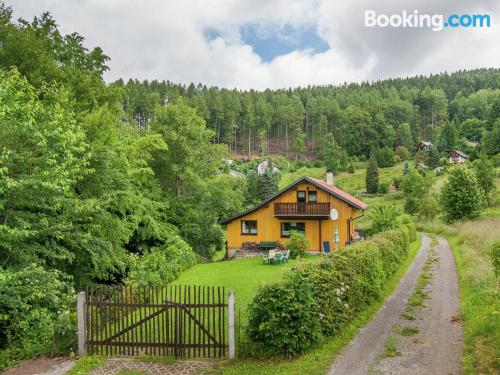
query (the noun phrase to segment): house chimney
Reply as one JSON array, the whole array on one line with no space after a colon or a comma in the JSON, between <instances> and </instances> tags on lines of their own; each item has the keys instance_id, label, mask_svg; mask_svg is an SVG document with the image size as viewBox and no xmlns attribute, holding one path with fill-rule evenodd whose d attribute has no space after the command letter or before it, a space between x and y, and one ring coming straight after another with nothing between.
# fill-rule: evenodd
<instances>
[{"instance_id":1,"label":"house chimney","mask_svg":"<svg viewBox=\"0 0 500 375\"><path fill-rule=\"evenodd\" d=\"M327 170L326 175L326 180L327 184L332 185L334 185L334 181L333 172L331 170Z\"/></svg>"}]
</instances>

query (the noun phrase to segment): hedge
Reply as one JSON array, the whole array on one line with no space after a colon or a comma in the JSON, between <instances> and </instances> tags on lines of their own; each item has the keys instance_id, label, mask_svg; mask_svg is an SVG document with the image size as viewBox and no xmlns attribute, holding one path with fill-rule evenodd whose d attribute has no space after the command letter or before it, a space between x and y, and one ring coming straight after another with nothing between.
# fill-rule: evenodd
<instances>
[{"instance_id":1,"label":"hedge","mask_svg":"<svg viewBox=\"0 0 500 375\"><path fill-rule=\"evenodd\" d=\"M296 267L283 281L265 286L259 289L249 307L249 325L247 329L248 335L254 347L255 352L288 357L300 354L319 342L322 337L336 335L362 311L380 297L390 276L395 273L407 257L410 243L416 240L416 229L411 223L379 234L366 241L360 242L336 252L319 262Z\"/></svg>"}]
</instances>

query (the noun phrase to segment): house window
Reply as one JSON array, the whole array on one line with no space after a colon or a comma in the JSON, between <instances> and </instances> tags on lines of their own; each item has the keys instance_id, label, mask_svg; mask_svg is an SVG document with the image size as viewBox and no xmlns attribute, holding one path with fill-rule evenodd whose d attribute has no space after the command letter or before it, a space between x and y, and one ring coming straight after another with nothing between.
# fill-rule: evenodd
<instances>
[{"instance_id":1,"label":"house window","mask_svg":"<svg viewBox=\"0 0 500 375\"><path fill-rule=\"evenodd\" d=\"M297 202L301 203L305 203L306 201L306 191L297 191Z\"/></svg>"},{"instance_id":2,"label":"house window","mask_svg":"<svg viewBox=\"0 0 500 375\"><path fill-rule=\"evenodd\" d=\"M242 220L241 223L241 234L246 235L257 235L257 221L255 220Z\"/></svg>"},{"instance_id":3,"label":"house window","mask_svg":"<svg viewBox=\"0 0 500 375\"><path fill-rule=\"evenodd\" d=\"M308 196L308 202L311 203L317 203L317 191L309 191Z\"/></svg>"},{"instance_id":4,"label":"house window","mask_svg":"<svg viewBox=\"0 0 500 375\"><path fill-rule=\"evenodd\" d=\"M305 223L285 222L281 224L281 237L290 237L290 232L293 230L305 235Z\"/></svg>"}]
</instances>

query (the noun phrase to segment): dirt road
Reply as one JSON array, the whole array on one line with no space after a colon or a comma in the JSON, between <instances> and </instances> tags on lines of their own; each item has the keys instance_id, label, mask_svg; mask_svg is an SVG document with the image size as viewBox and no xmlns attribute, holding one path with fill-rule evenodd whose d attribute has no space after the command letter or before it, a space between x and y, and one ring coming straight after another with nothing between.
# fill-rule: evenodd
<instances>
[{"instance_id":1,"label":"dirt road","mask_svg":"<svg viewBox=\"0 0 500 375\"><path fill-rule=\"evenodd\" d=\"M421 248L414 261L396 289L372 320L339 355L329 371L329 375L378 374L459 374L463 343L463 335L458 312L459 306L457 276L453 257L447 241L439 236L434 244L429 236L423 235Z\"/></svg>"}]
</instances>

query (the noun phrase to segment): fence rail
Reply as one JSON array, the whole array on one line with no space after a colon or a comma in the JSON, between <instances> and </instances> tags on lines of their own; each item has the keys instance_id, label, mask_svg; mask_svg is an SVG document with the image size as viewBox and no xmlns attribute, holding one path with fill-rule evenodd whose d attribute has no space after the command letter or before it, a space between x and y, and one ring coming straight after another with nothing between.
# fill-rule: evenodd
<instances>
[{"instance_id":1,"label":"fence rail","mask_svg":"<svg viewBox=\"0 0 500 375\"><path fill-rule=\"evenodd\" d=\"M89 288L85 293L80 293L78 298L79 336L79 346L83 346L80 351L91 354L112 355L171 355L177 358L204 357L225 357L228 347L226 343L228 334L226 330L228 309L225 287L183 286L178 285L165 287L139 287L135 288L125 287L101 286ZM229 330L235 329L230 326Z\"/></svg>"}]
</instances>

